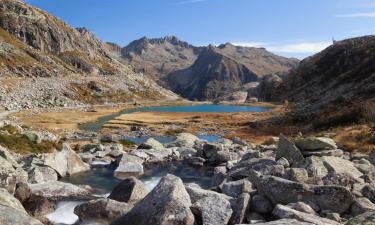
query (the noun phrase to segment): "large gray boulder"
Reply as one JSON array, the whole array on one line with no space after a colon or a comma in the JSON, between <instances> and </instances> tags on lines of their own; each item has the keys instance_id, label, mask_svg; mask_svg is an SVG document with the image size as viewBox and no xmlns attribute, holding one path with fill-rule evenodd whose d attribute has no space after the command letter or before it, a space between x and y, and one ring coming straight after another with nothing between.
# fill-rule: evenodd
<instances>
[{"instance_id":1,"label":"large gray boulder","mask_svg":"<svg viewBox=\"0 0 375 225\"><path fill-rule=\"evenodd\" d=\"M361 192L363 195L363 196L367 198L374 203L375 203L375 184L369 184L365 185L362 189Z\"/></svg>"},{"instance_id":2,"label":"large gray boulder","mask_svg":"<svg viewBox=\"0 0 375 225\"><path fill-rule=\"evenodd\" d=\"M200 139L194 135L189 133L181 133L177 135L175 140L171 142L166 144L167 147L192 147L194 146L196 141Z\"/></svg>"},{"instance_id":3,"label":"large gray boulder","mask_svg":"<svg viewBox=\"0 0 375 225\"><path fill-rule=\"evenodd\" d=\"M121 179L126 178L131 176L135 176L143 174L144 170L143 168L143 164L144 160L136 156L127 154L123 154L119 160L118 165L118 166L114 172L114 176Z\"/></svg>"},{"instance_id":4,"label":"large gray boulder","mask_svg":"<svg viewBox=\"0 0 375 225\"><path fill-rule=\"evenodd\" d=\"M242 194L243 193L249 193L253 190L251 182L247 179L242 179L240 180L223 183L222 188L222 192L227 195L232 197L236 198Z\"/></svg>"},{"instance_id":5,"label":"large gray boulder","mask_svg":"<svg viewBox=\"0 0 375 225\"><path fill-rule=\"evenodd\" d=\"M305 151L324 150L328 150L337 149L337 146L334 140L330 138L324 137L310 137L306 138L301 138L296 140L295 143L297 147L301 150Z\"/></svg>"},{"instance_id":6,"label":"large gray boulder","mask_svg":"<svg viewBox=\"0 0 375 225\"><path fill-rule=\"evenodd\" d=\"M143 143L138 146L138 149L150 149L159 150L164 149L163 143L162 145L160 142L153 138L149 138L146 140L147 141Z\"/></svg>"},{"instance_id":7,"label":"large gray boulder","mask_svg":"<svg viewBox=\"0 0 375 225\"><path fill-rule=\"evenodd\" d=\"M238 198L231 202L233 212L231 217L230 220L229 224L233 225L234 224L238 224L243 222L249 210L249 204L251 197L249 193L242 193Z\"/></svg>"},{"instance_id":8,"label":"large gray boulder","mask_svg":"<svg viewBox=\"0 0 375 225\"><path fill-rule=\"evenodd\" d=\"M330 156L324 156L326 157L322 157L323 163L324 165L327 169L329 173L346 175L354 179L356 179L360 178L363 174L356 168L352 162L341 158Z\"/></svg>"},{"instance_id":9,"label":"large gray boulder","mask_svg":"<svg viewBox=\"0 0 375 225\"><path fill-rule=\"evenodd\" d=\"M167 175L162 178L156 187L142 200L137 203L129 212L112 223L111 225L147 225L151 224L166 225L194 225L195 221L194 216L190 209L191 205L191 200L183 184L181 179L173 175Z\"/></svg>"},{"instance_id":10,"label":"large gray boulder","mask_svg":"<svg viewBox=\"0 0 375 225\"><path fill-rule=\"evenodd\" d=\"M189 184L185 186L188 193L190 197L192 203L194 203L198 201L200 199L208 197L216 197L225 199L229 201L231 201L233 198L224 194L209 190L202 189L202 188L196 185L192 184Z\"/></svg>"},{"instance_id":11,"label":"large gray boulder","mask_svg":"<svg viewBox=\"0 0 375 225\"><path fill-rule=\"evenodd\" d=\"M282 220L277 220L268 222L264 222L256 223L256 225L317 225L313 223L303 222L293 219L280 219ZM244 224L237 224L240 225L246 225Z\"/></svg>"},{"instance_id":12,"label":"large gray boulder","mask_svg":"<svg viewBox=\"0 0 375 225\"><path fill-rule=\"evenodd\" d=\"M202 221L202 225L217 225L228 224L229 221L231 217L232 213L231 205L229 201L223 198L217 196L213 196L211 197L207 197L200 199L194 203L191 207L192 211L199 220L200 221Z\"/></svg>"},{"instance_id":13,"label":"large gray boulder","mask_svg":"<svg viewBox=\"0 0 375 225\"><path fill-rule=\"evenodd\" d=\"M9 206L4 205L0 204L0 224L3 225L43 225L41 222L31 217L27 214Z\"/></svg>"},{"instance_id":14,"label":"large gray boulder","mask_svg":"<svg viewBox=\"0 0 375 225\"><path fill-rule=\"evenodd\" d=\"M125 202L127 203L134 204L145 197L148 193L148 192L143 182L134 177L131 177L124 180L114 188L108 198L121 202Z\"/></svg>"},{"instance_id":15,"label":"large gray boulder","mask_svg":"<svg viewBox=\"0 0 375 225\"><path fill-rule=\"evenodd\" d=\"M348 221L345 225L374 225L375 223L375 211L368 211L353 218Z\"/></svg>"},{"instance_id":16,"label":"large gray boulder","mask_svg":"<svg viewBox=\"0 0 375 225\"><path fill-rule=\"evenodd\" d=\"M28 182L31 183L40 183L52 181L57 181L58 179L58 175L56 171L55 170L48 166L33 166L28 172Z\"/></svg>"},{"instance_id":17,"label":"large gray boulder","mask_svg":"<svg viewBox=\"0 0 375 225\"><path fill-rule=\"evenodd\" d=\"M289 207L278 204L274 209L272 212L273 215L281 219L295 219L299 221L304 222L312 223L316 225L341 225L338 222L324 218L311 214L302 212L289 208Z\"/></svg>"},{"instance_id":18,"label":"large gray boulder","mask_svg":"<svg viewBox=\"0 0 375 225\"><path fill-rule=\"evenodd\" d=\"M323 160L319 157L315 156L311 156L306 158L302 161L297 164L296 166L301 168L305 168L307 170L309 178L310 177L322 178L328 174L328 170L327 169L324 165Z\"/></svg>"},{"instance_id":19,"label":"large gray boulder","mask_svg":"<svg viewBox=\"0 0 375 225\"><path fill-rule=\"evenodd\" d=\"M42 196L50 200L56 201L69 200L84 200L92 198L92 189L86 186L78 186L68 183L66 183L58 181L54 181L52 182L48 182L36 184L31 184L29 185L32 195L38 196Z\"/></svg>"},{"instance_id":20,"label":"large gray boulder","mask_svg":"<svg viewBox=\"0 0 375 225\"><path fill-rule=\"evenodd\" d=\"M255 212L264 214L272 212L273 206L269 199L263 195L257 194L253 195L250 202L250 208L252 212Z\"/></svg>"},{"instance_id":21,"label":"large gray boulder","mask_svg":"<svg viewBox=\"0 0 375 225\"><path fill-rule=\"evenodd\" d=\"M246 178L250 176L251 175L251 171L254 170L259 172L262 174L270 174L272 170L272 167L277 165L277 163L275 160L264 158L251 158L246 160L242 160L237 164L230 170L228 175L234 180L237 180Z\"/></svg>"},{"instance_id":22,"label":"large gray boulder","mask_svg":"<svg viewBox=\"0 0 375 225\"><path fill-rule=\"evenodd\" d=\"M283 135L281 134L279 138L278 149L277 147L276 156L276 160L277 160L283 157L287 159L290 164L293 165L293 164L303 160L304 158L302 154L298 148L296 147L294 143L289 140Z\"/></svg>"},{"instance_id":23,"label":"large gray boulder","mask_svg":"<svg viewBox=\"0 0 375 225\"><path fill-rule=\"evenodd\" d=\"M56 171L57 171L60 176L63 177L86 171L90 169L90 166L82 161L78 154L73 151L69 146L68 144L64 144L63 149L60 151L56 151L52 153L49 153L43 154L42 159L44 161L44 165L48 166L52 168Z\"/></svg>"},{"instance_id":24,"label":"large gray boulder","mask_svg":"<svg viewBox=\"0 0 375 225\"><path fill-rule=\"evenodd\" d=\"M0 205L3 205L8 206L20 211L21 212L26 213L26 211L19 200L17 199L6 190L7 189L0 188Z\"/></svg>"},{"instance_id":25,"label":"large gray boulder","mask_svg":"<svg viewBox=\"0 0 375 225\"><path fill-rule=\"evenodd\" d=\"M351 207L351 214L355 216L362 214L368 211L375 211L375 204L370 201L369 199L362 197L355 199L355 200Z\"/></svg>"},{"instance_id":26,"label":"large gray boulder","mask_svg":"<svg viewBox=\"0 0 375 225\"><path fill-rule=\"evenodd\" d=\"M75 207L74 212L79 218L79 220L85 224L109 224L125 214L131 210L133 206L129 204L122 202L118 202L114 200L108 199L99 199L97 200L93 200L82 204Z\"/></svg>"}]
</instances>

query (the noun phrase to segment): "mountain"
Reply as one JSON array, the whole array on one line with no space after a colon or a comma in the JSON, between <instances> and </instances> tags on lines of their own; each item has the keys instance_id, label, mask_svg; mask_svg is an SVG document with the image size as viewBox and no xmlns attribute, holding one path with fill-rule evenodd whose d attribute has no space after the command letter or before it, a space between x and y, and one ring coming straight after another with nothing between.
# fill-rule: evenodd
<instances>
[{"instance_id":1,"label":"mountain","mask_svg":"<svg viewBox=\"0 0 375 225\"><path fill-rule=\"evenodd\" d=\"M254 48L235 46L228 43L217 47L211 45L205 48L200 54L198 58L191 67L178 71L169 74L164 80L168 87L175 92L189 99L206 100L213 100L221 97L239 89L246 84L252 82L256 82L265 75L277 72L287 72L298 64L298 60L294 59L290 59L275 55L267 51L263 48Z\"/></svg>"},{"instance_id":2,"label":"mountain","mask_svg":"<svg viewBox=\"0 0 375 225\"><path fill-rule=\"evenodd\" d=\"M89 103L98 103L110 101L123 101L133 99L175 97L172 93L160 87L156 83L140 74L134 73L131 68L116 57L116 46L101 42L92 32L85 28L74 29L56 17L44 11L19 0L0 0L0 64L0 77L9 79L6 82L3 78L0 84L0 91L2 95L0 99L0 106L11 108L48 107L55 104L59 105ZM25 77L15 81L14 77Z\"/></svg>"},{"instance_id":3,"label":"mountain","mask_svg":"<svg viewBox=\"0 0 375 225\"><path fill-rule=\"evenodd\" d=\"M193 46L173 36L168 36L163 38L159 38L149 39L145 37L134 41L122 49L122 57L134 68L136 72L141 72L154 79L159 82L166 75L172 72L186 68L192 65L198 56L202 49L202 48Z\"/></svg>"}]
</instances>

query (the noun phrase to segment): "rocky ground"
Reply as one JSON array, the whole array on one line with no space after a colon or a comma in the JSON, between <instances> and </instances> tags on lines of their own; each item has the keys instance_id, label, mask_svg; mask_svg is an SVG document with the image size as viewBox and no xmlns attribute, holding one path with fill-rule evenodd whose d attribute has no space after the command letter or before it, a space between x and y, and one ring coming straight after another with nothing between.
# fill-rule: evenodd
<instances>
[{"instance_id":1,"label":"rocky ground","mask_svg":"<svg viewBox=\"0 0 375 225\"><path fill-rule=\"evenodd\" d=\"M205 224L210 225L221 224L320 224L324 225L353 224L375 224L375 150L369 155L346 152L337 148L335 141L324 136L298 137L291 139L282 135L269 139L266 145L256 145L237 138L230 139L220 139L212 143L201 140L189 133L178 134L173 142L163 144L151 138L137 146L126 146L111 136L100 136L91 139L91 143L80 147L70 146L68 138L60 139L49 132L36 132L5 122L2 126L2 135L22 134L34 143L54 142L65 143L60 145L61 150L26 154L17 154L3 147L0 148L0 224L51 224L45 216L54 210L58 202L80 200L85 202L75 208L74 212L82 223L93 223L118 225L131 224ZM205 190L195 183L183 183L181 179L173 175L164 176L154 189L149 192L137 177L144 172L144 167L180 160L194 167L213 167L211 188ZM60 178L89 170L98 165L111 165L115 167L113 175L124 180L115 187L107 198L96 196L90 186L79 186L59 181Z\"/></svg>"}]
</instances>

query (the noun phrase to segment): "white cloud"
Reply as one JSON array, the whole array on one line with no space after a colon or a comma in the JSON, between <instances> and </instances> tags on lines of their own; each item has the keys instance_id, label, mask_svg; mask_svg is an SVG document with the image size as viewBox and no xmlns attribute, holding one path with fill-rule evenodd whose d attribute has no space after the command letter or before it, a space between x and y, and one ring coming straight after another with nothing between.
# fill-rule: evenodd
<instances>
[{"instance_id":1,"label":"white cloud","mask_svg":"<svg viewBox=\"0 0 375 225\"><path fill-rule=\"evenodd\" d=\"M342 14L336 15L336 17L343 18L356 18L360 17L369 18L375 18L375 12L361 12L363 13L358 13L346 14Z\"/></svg>"},{"instance_id":2,"label":"white cloud","mask_svg":"<svg viewBox=\"0 0 375 225\"><path fill-rule=\"evenodd\" d=\"M184 1L180 1L176 3L177 5L188 4L199 3L200 2L209 1L207 0L186 0Z\"/></svg>"},{"instance_id":3,"label":"white cloud","mask_svg":"<svg viewBox=\"0 0 375 225\"><path fill-rule=\"evenodd\" d=\"M251 47L263 47L272 52L281 53L294 53L305 54L316 53L323 50L333 43L329 42L305 42L286 44L272 44L264 42L232 42L232 44L240 46Z\"/></svg>"}]
</instances>

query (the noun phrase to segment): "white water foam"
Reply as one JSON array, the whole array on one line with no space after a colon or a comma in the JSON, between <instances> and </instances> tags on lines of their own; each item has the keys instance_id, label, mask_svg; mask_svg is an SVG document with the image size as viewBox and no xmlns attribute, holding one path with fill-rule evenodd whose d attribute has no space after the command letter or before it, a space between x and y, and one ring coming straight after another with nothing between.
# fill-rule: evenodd
<instances>
[{"instance_id":1,"label":"white water foam","mask_svg":"<svg viewBox=\"0 0 375 225\"><path fill-rule=\"evenodd\" d=\"M160 176L157 176L153 177L142 180L147 190L150 191L158 184L162 177Z\"/></svg>"},{"instance_id":2,"label":"white water foam","mask_svg":"<svg viewBox=\"0 0 375 225\"><path fill-rule=\"evenodd\" d=\"M52 213L47 215L47 217L53 224L60 225L70 225L75 224L78 220L78 216L74 214L74 208L79 205L85 202L81 201L62 201L57 204L56 210Z\"/></svg>"}]
</instances>

